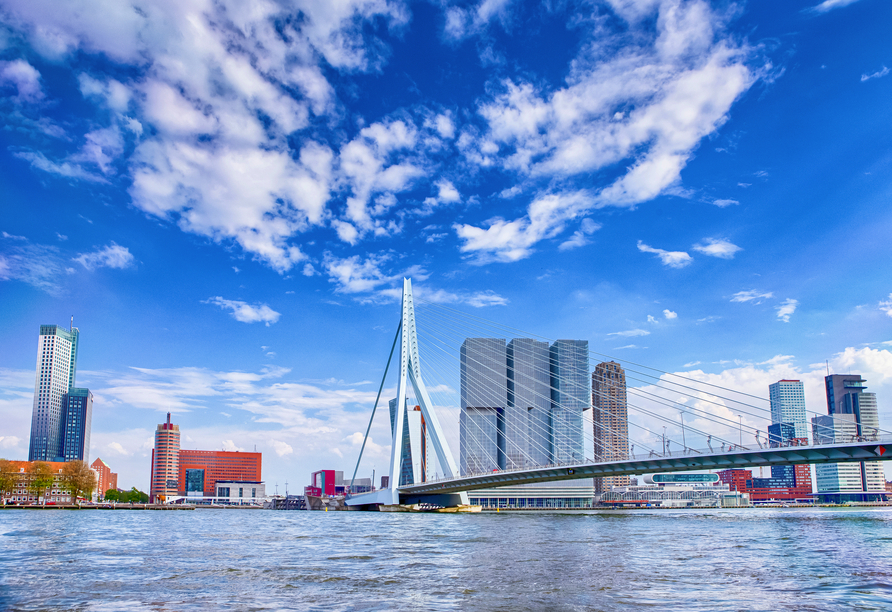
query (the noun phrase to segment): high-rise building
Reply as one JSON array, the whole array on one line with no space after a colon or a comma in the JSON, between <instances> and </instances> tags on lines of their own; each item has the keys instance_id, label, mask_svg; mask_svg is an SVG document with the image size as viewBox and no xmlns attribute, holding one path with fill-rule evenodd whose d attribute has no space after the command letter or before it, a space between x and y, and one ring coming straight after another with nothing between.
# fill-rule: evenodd
<instances>
[{"instance_id":1,"label":"high-rise building","mask_svg":"<svg viewBox=\"0 0 892 612\"><path fill-rule=\"evenodd\" d=\"M583 411L590 407L591 391L588 367L588 343L580 340L558 340L553 345L529 339L514 339L506 346L504 338L469 338L461 346L460 470L462 474L477 473L500 469L516 469L548 464L580 462L584 460Z\"/></svg>"},{"instance_id":2,"label":"high-rise building","mask_svg":"<svg viewBox=\"0 0 892 612\"><path fill-rule=\"evenodd\" d=\"M52 461L88 460L90 439L92 407L92 395L88 389L79 389L75 387L79 329L72 327L68 330L56 325L40 325L29 455L29 460Z\"/></svg>"},{"instance_id":3,"label":"high-rise building","mask_svg":"<svg viewBox=\"0 0 892 612\"><path fill-rule=\"evenodd\" d=\"M813 437L816 444L849 442L874 439L878 433L879 425L878 411L875 394L865 392L866 380L859 375L830 375L825 377L825 383L829 415L812 418ZM878 499L877 495L883 491L885 483L882 465L879 461L835 464L817 464L815 468L818 497L823 501L845 502L850 501L867 501Z\"/></svg>"},{"instance_id":4,"label":"high-rise building","mask_svg":"<svg viewBox=\"0 0 892 612\"><path fill-rule=\"evenodd\" d=\"M167 421L157 426L155 434L155 444L152 454L152 467L150 487L150 496L153 501L157 501L160 496L168 497L177 495L179 487L179 477L180 435L179 426L171 423L171 415L167 412Z\"/></svg>"},{"instance_id":5,"label":"high-rise building","mask_svg":"<svg viewBox=\"0 0 892 612\"><path fill-rule=\"evenodd\" d=\"M63 437L61 451L61 455L64 461L71 461L76 460L87 461L89 456L93 399L93 395L88 389L72 388L65 397L64 404Z\"/></svg>"},{"instance_id":6,"label":"high-rise building","mask_svg":"<svg viewBox=\"0 0 892 612\"><path fill-rule=\"evenodd\" d=\"M550 350L547 342L524 338L511 340L507 347L507 383L508 387L505 426L506 465L510 468L534 467L550 463L553 451L551 444L551 395Z\"/></svg>"},{"instance_id":7,"label":"high-rise building","mask_svg":"<svg viewBox=\"0 0 892 612\"><path fill-rule=\"evenodd\" d=\"M617 363L612 361L599 363L592 374L592 395L594 446L594 461L616 461L628 459L629 448L628 431L628 412L626 382L623 368ZM615 486L630 486L630 476L612 476L594 479L594 493L605 493Z\"/></svg>"},{"instance_id":8,"label":"high-rise building","mask_svg":"<svg viewBox=\"0 0 892 612\"><path fill-rule=\"evenodd\" d=\"M794 426L793 438L808 439L808 429L803 384L800 380L782 380L769 385L769 392L772 423L790 423Z\"/></svg>"},{"instance_id":9,"label":"high-rise building","mask_svg":"<svg viewBox=\"0 0 892 612\"><path fill-rule=\"evenodd\" d=\"M505 340L496 338L467 338L462 344L460 351L460 474L478 473L495 469L504 469L506 465L504 431L504 413L507 406L508 391L507 386L507 350Z\"/></svg>"},{"instance_id":10,"label":"high-rise building","mask_svg":"<svg viewBox=\"0 0 892 612\"><path fill-rule=\"evenodd\" d=\"M552 344L550 357L552 409L551 420L553 463L576 463L584 461L583 412L591 407L591 381L589 369L588 340L557 340Z\"/></svg>"}]
</instances>

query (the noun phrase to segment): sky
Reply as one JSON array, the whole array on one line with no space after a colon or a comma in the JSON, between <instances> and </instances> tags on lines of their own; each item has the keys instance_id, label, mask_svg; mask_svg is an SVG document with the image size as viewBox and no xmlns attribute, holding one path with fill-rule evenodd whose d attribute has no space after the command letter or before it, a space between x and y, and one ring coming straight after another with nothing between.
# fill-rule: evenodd
<instances>
[{"instance_id":1,"label":"sky","mask_svg":"<svg viewBox=\"0 0 892 612\"><path fill-rule=\"evenodd\" d=\"M878 397L881 425L892 428L892 54L888 34L892 5L882 0L814 0L777 3L682 0L407 2L396 0L164 1L0 0L0 456L27 459L39 325L74 323L81 330L77 384L94 392L91 451L118 472L120 486L148 489L153 431L170 410L186 448L261 451L268 491L300 490L318 468L352 471L399 317L400 280L411 276L416 297L548 338L587 338L593 351L766 397L768 384L782 378L803 378L808 410L824 412L823 373L861 373ZM389 452L387 424L377 423L366 456L381 471Z\"/></svg>"}]
</instances>

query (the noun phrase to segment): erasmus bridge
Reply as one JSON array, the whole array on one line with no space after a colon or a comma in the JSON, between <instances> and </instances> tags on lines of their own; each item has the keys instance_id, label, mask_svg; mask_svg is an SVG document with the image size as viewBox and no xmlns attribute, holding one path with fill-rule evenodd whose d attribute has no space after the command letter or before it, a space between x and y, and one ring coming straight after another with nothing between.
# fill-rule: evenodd
<instances>
[{"instance_id":1,"label":"erasmus bridge","mask_svg":"<svg viewBox=\"0 0 892 612\"><path fill-rule=\"evenodd\" d=\"M769 400L685 375L671 373L620 359L626 373L621 383L609 375L592 377L596 364L614 359L590 350L586 341L558 340L554 342L438 304L418 299L419 319L410 279L404 279L400 319L351 482L355 481L374 423L386 420L387 410L379 409L389 373L396 381L396 398L389 400L390 459L386 471L387 487L348 496L346 505L366 509L420 504L438 507L457 507L469 504L468 491L538 483L653 473L829 463L874 462L892 458L892 434L879 428L855 426L843 416L832 416L828 432L809 444L806 438L768 439L764 432L772 421ZM621 396L623 419L603 418L603 406Z\"/></svg>"}]
</instances>

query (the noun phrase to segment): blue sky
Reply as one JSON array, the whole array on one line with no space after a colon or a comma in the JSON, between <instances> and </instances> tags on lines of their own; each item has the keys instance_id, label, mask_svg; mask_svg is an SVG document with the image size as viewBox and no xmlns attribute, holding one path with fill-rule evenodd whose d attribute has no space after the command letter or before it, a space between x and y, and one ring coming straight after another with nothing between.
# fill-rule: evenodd
<instances>
[{"instance_id":1,"label":"blue sky","mask_svg":"<svg viewBox=\"0 0 892 612\"><path fill-rule=\"evenodd\" d=\"M151 433L169 409L183 427L185 448L262 449L266 482L302 486L315 468L351 469L396 323L400 278L411 275L418 296L547 337L584 338L601 352L762 395L782 376L806 379L808 409L824 410L820 381L825 361L837 372L862 372L878 395L882 424L892 427L892 148L892 50L887 41L892 5L880 0L837 0L775 3L662 0L421 2L350 0L339 2L67 2L0 0L0 347L0 456L26 457L39 324L67 322L72 313L82 334L78 383L95 391L92 451L120 472L122 485L148 487ZM380 427L369 460L384 465L386 430Z\"/></svg>"}]
</instances>

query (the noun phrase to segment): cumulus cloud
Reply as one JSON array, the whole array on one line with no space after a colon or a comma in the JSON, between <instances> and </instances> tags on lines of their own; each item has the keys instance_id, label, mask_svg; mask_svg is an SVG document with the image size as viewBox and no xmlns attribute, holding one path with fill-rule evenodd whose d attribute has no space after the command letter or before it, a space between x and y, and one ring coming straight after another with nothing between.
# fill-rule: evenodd
<instances>
[{"instance_id":1,"label":"cumulus cloud","mask_svg":"<svg viewBox=\"0 0 892 612\"><path fill-rule=\"evenodd\" d=\"M735 293L730 300L732 302L744 302L755 301L755 303L761 303L761 299L769 299L773 297L773 292L761 292L757 290L747 290Z\"/></svg>"},{"instance_id":2,"label":"cumulus cloud","mask_svg":"<svg viewBox=\"0 0 892 612\"><path fill-rule=\"evenodd\" d=\"M133 265L134 258L127 248L112 242L111 244L94 252L81 254L73 260L79 263L85 268L92 271L97 268L106 267L116 269L124 269Z\"/></svg>"},{"instance_id":3,"label":"cumulus cloud","mask_svg":"<svg viewBox=\"0 0 892 612\"><path fill-rule=\"evenodd\" d=\"M243 301L225 299L219 296L215 296L203 301L202 303L216 305L225 310L229 310L232 317L238 321L248 323L263 322L267 326L278 321L281 314L273 310L267 304L249 304Z\"/></svg>"},{"instance_id":4,"label":"cumulus cloud","mask_svg":"<svg viewBox=\"0 0 892 612\"><path fill-rule=\"evenodd\" d=\"M678 269L685 267L693 262L693 258L687 253L682 251L668 251L661 249L648 246L639 240L637 244L638 251L656 254L665 266Z\"/></svg>"},{"instance_id":5,"label":"cumulus cloud","mask_svg":"<svg viewBox=\"0 0 892 612\"><path fill-rule=\"evenodd\" d=\"M734 255L742 249L738 246L725 239L707 238L702 242L691 247L698 252L710 256L725 259L733 259Z\"/></svg>"},{"instance_id":6,"label":"cumulus cloud","mask_svg":"<svg viewBox=\"0 0 892 612\"><path fill-rule=\"evenodd\" d=\"M40 81L41 76L39 72L25 60L19 59L12 61L0 61L0 87L8 86L16 88L16 99L21 102L33 103L39 101L45 97Z\"/></svg>"},{"instance_id":7,"label":"cumulus cloud","mask_svg":"<svg viewBox=\"0 0 892 612\"><path fill-rule=\"evenodd\" d=\"M672 311L668 309L664 309L663 311L664 317L668 320L676 319L678 315L677 314L677 313Z\"/></svg>"},{"instance_id":8,"label":"cumulus cloud","mask_svg":"<svg viewBox=\"0 0 892 612\"><path fill-rule=\"evenodd\" d=\"M466 224L457 224L453 226L458 236L464 242L460 248L461 252L471 254L475 263L500 262L514 262L530 256L536 243L544 239L554 237L563 230L566 223L582 214L592 206L593 200L587 191L581 190L576 192L540 195L530 205L526 216L510 221L499 218L491 219L485 229Z\"/></svg>"},{"instance_id":9,"label":"cumulus cloud","mask_svg":"<svg viewBox=\"0 0 892 612\"><path fill-rule=\"evenodd\" d=\"M798 300L788 298L777 307L777 315L778 319L784 322L789 322L791 316L797 308L798 304Z\"/></svg>"},{"instance_id":10,"label":"cumulus cloud","mask_svg":"<svg viewBox=\"0 0 892 612\"><path fill-rule=\"evenodd\" d=\"M293 447L289 444L285 442L278 440L272 439L274 440L270 440L270 444L273 448L276 453L279 457L283 457L289 455L293 453Z\"/></svg>"}]
</instances>

